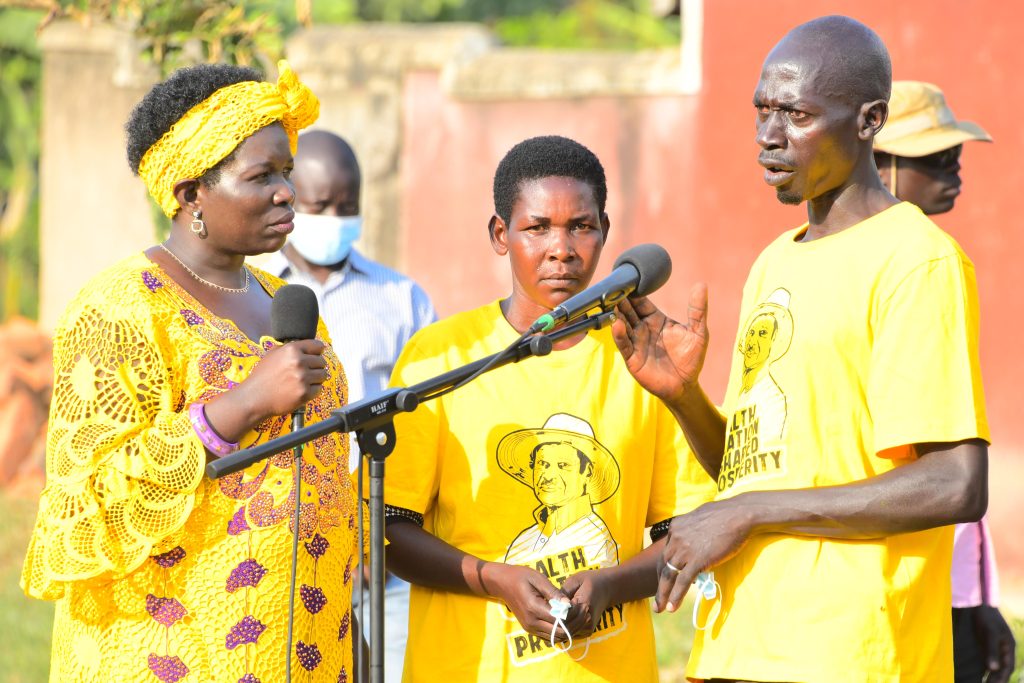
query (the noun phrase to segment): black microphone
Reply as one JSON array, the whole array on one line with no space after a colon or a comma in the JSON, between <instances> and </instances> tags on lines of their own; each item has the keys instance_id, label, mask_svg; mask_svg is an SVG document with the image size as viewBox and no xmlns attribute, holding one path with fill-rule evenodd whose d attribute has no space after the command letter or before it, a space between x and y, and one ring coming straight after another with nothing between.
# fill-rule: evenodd
<instances>
[{"instance_id":1,"label":"black microphone","mask_svg":"<svg viewBox=\"0 0 1024 683\"><path fill-rule=\"evenodd\" d=\"M319 316L318 305L315 293L306 285L288 284L278 289L272 300L271 309L271 332L273 337L283 343L299 340L315 338ZM304 406L299 406L292 414L292 432L297 431L304 426Z\"/></svg>"},{"instance_id":2,"label":"black microphone","mask_svg":"<svg viewBox=\"0 0 1024 683\"><path fill-rule=\"evenodd\" d=\"M664 285L671 273L671 260L667 251L659 245L650 243L638 245L622 253L615 263L612 273L601 281L574 295L549 313L541 316L530 327L529 333L545 332L560 324L576 319L598 305L604 310L609 310L626 297L633 293L644 297Z\"/></svg>"},{"instance_id":3,"label":"black microphone","mask_svg":"<svg viewBox=\"0 0 1024 683\"><path fill-rule=\"evenodd\" d=\"M278 289L271 302L271 333L274 338L283 343L304 339L315 338L319 316L317 299L314 292L308 287L301 285L285 285ZM266 445L250 448L210 461L206 466L207 476L214 479L239 471L257 460L249 457L252 450L264 447ZM292 433L304 427L304 407L300 406L292 413Z\"/></svg>"},{"instance_id":4,"label":"black microphone","mask_svg":"<svg viewBox=\"0 0 1024 683\"><path fill-rule=\"evenodd\" d=\"M273 337L282 343L315 338L319 319L318 303L315 294L308 286L290 284L278 289L271 303L271 332ZM295 472L295 502L293 523L293 536L288 611L287 641L288 653L292 651L296 578L297 574L298 542L301 533L300 514L302 502L301 493L302 472L302 443L294 446ZM292 414L292 434L304 428L305 405L296 408ZM289 653L286 663L287 680L291 682L291 658Z\"/></svg>"},{"instance_id":5,"label":"black microphone","mask_svg":"<svg viewBox=\"0 0 1024 683\"><path fill-rule=\"evenodd\" d=\"M303 285L289 284L278 289L272 300L271 309L271 333L274 338L283 343L305 339L313 339L316 335L319 315L317 299L312 289Z\"/></svg>"}]
</instances>

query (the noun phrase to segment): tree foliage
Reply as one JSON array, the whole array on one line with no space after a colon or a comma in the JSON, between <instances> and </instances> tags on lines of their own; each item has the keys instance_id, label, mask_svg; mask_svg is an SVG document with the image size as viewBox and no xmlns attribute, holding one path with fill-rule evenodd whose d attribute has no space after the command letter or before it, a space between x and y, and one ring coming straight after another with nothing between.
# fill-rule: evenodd
<instances>
[{"instance_id":1,"label":"tree foliage","mask_svg":"<svg viewBox=\"0 0 1024 683\"><path fill-rule=\"evenodd\" d=\"M490 26L504 43L509 45L550 48L637 49L679 45L679 19L662 19L651 14L649 0L313 0L311 17L315 23L345 23L355 21L419 22L460 21L482 22Z\"/></svg>"},{"instance_id":2,"label":"tree foliage","mask_svg":"<svg viewBox=\"0 0 1024 683\"><path fill-rule=\"evenodd\" d=\"M0 321L17 314L37 316L39 256L38 251L38 177L41 63L35 36L56 18L70 18L83 23L108 22L133 31L143 51L142 57L156 64L163 75L182 65L204 62L223 62L268 67L281 56L285 38L299 26L370 21L409 22L470 21L486 23L508 45L553 48L638 49L679 44L679 21L651 16L647 0L85 0L0 0L7 7L0 7L0 293Z\"/></svg>"},{"instance_id":3,"label":"tree foliage","mask_svg":"<svg viewBox=\"0 0 1024 683\"><path fill-rule=\"evenodd\" d=\"M38 250L38 156L39 86L41 69L39 52L34 37L34 28L41 16L36 12L8 8L0 10L0 292L0 321L17 314L33 317L37 314Z\"/></svg>"}]
</instances>

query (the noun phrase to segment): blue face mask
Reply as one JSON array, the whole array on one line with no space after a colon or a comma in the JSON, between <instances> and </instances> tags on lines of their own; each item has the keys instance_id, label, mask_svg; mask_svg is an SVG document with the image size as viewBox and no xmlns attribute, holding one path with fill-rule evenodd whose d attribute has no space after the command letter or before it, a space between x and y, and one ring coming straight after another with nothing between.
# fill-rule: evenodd
<instances>
[{"instance_id":1,"label":"blue face mask","mask_svg":"<svg viewBox=\"0 0 1024 683\"><path fill-rule=\"evenodd\" d=\"M362 235L362 217L357 215L344 217L296 213L293 220L294 228L287 240L304 259L312 263L325 266L340 263L349 255L353 243Z\"/></svg>"}]
</instances>

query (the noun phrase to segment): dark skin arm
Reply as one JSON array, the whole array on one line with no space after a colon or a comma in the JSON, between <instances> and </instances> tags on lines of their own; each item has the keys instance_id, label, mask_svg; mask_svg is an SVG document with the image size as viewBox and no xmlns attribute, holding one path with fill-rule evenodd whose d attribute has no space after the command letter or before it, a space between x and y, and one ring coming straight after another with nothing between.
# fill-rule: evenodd
<instances>
[{"instance_id":1,"label":"dark skin arm","mask_svg":"<svg viewBox=\"0 0 1024 683\"><path fill-rule=\"evenodd\" d=\"M997 608L991 605L983 604L969 609L976 637L981 646L986 668L989 672L986 683L1009 683L1015 664L1015 641L1012 630Z\"/></svg>"},{"instance_id":2,"label":"dark skin arm","mask_svg":"<svg viewBox=\"0 0 1024 683\"><path fill-rule=\"evenodd\" d=\"M571 599L572 607L566 621L566 628L575 636L588 636L593 633L600 621L605 610L610 606L643 599L653 596L658 586L658 570L666 540L662 538L622 564L601 569L580 572L569 577L562 586L562 592Z\"/></svg>"},{"instance_id":3,"label":"dark skin arm","mask_svg":"<svg viewBox=\"0 0 1024 683\"><path fill-rule=\"evenodd\" d=\"M574 637L591 635L608 606L653 597L658 585L657 572L665 541L661 539L621 565L578 573L567 578L560 592L544 575L529 568L482 560L458 550L412 523L398 522L388 526L387 568L400 577L411 582L442 590L499 599L506 603L526 630L545 639L549 638L554 621L550 614L549 599L568 597L572 606L564 625ZM565 635L559 630L555 641L565 641Z\"/></svg>"},{"instance_id":4,"label":"dark skin arm","mask_svg":"<svg viewBox=\"0 0 1024 683\"><path fill-rule=\"evenodd\" d=\"M490 562L463 552L424 530L413 522L398 522L388 523L385 533L389 542L386 552L387 568L401 578L415 584L445 591L496 599L505 603L527 632L548 639L555 619L550 615L549 599L556 598L566 600L564 596L545 576L530 568L496 562ZM555 640L564 640L564 634L559 630Z\"/></svg>"},{"instance_id":5,"label":"dark skin arm","mask_svg":"<svg viewBox=\"0 0 1024 683\"><path fill-rule=\"evenodd\" d=\"M788 534L851 540L873 539L981 518L987 506L987 445L978 439L959 442L911 445L917 458L893 470L865 480L837 486L795 490L753 491L710 503L672 521L663 560L681 571L662 566L654 609L675 611L697 574L734 556L752 535L764 534ZM679 421L705 469L716 478L720 467L725 434L717 439L717 456L711 450L719 424L724 430L724 422L697 383L707 346L706 314L707 300L706 287L698 284L691 292L688 326L669 319L643 297L623 304L612 332L629 369L640 384L663 400Z\"/></svg>"},{"instance_id":6,"label":"dark skin arm","mask_svg":"<svg viewBox=\"0 0 1024 683\"><path fill-rule=\"evenodd\" d=\"M663 560L681 570L677 572L663 565L654 610L675 611L698 573L721 563L735 555L752 536L763 534L782 534L850 540L868 540L976 519L982 516L987 505L987 446L982 442L973 440L951 444L918 445L919 458L891 471L854 483L819 488L747 492L728 499L708 503L672 521Z\"/></svg>"}]
</instances>

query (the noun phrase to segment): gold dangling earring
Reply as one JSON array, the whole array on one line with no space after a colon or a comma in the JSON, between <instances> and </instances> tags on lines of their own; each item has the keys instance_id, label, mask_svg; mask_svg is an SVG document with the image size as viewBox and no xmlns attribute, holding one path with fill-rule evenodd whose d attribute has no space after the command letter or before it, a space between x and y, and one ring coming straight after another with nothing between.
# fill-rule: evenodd
<instances>
[{"instance_id":1,"label":"gold dangling earring","mask_svg":"<svg viewBox=\"0 0 1024 683\"><path fill-rule=\"evenodd\" d=\"M190 228L191 232L201 238L206 236L207 231L205 222L202 220L200 211L197 210L192 212L193 218L190 224Z\"/></svg>"},{"instance_id":2,"label":"gold dangling earring","mask_svg":"<svg viewBox=\"0 0 1024 683\"><path fill-rule=\"evenodd\" d=\"M892 195L898 199L897 190L897 156L893 155L891 156L890 179L891 186L890 191Z\"/></svg>"}]
</instances>

